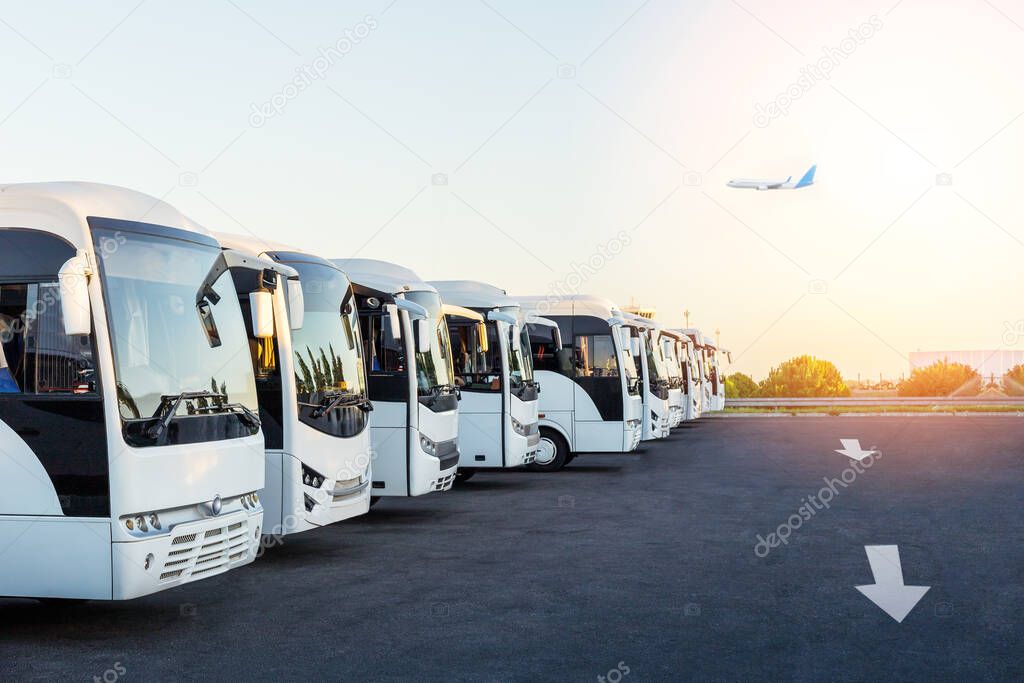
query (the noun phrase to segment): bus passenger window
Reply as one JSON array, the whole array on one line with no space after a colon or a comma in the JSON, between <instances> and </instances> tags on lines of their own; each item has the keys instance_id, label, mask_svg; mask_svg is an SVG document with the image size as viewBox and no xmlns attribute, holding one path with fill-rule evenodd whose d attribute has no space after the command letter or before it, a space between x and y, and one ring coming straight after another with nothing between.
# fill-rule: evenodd
<instances>
[{"instance_id":1,"label":"bus passenger window","mask_svg":"<svg viewBox=\"0 0 1024 683\"><path fill-rule=\"evenodd\" d=\"M0 285L0 393L57 394L89 394L97 391L93 346L90 336L68 337L64 331L58 282L30 284Z\"/></svg>"},{"instance_id":2,"label":"bus passenger window","mask_svg":"<svg viewBox=\"0 0 1024 683\"><path fill-rule=\"evenodd\" d=\"M611 335L583 335L576 337L575 343L576 353L576 375L582 377L618 377L619 371L614 344Z\"/></svg>"},{"instance_id":3,"label":"bus passenger window","mask_svg":"<svg viewBox=\"0 0 1024 683\"><path fill-rule=\"evenodd\" d=\"M368 359L369 374L384 374L401 373L405 371L404 347L401 340L397 340L392 337L390 327L383 315L366 315L360 317L360 322L364 348L364 357Z\"/></svg>"}]
</instances>

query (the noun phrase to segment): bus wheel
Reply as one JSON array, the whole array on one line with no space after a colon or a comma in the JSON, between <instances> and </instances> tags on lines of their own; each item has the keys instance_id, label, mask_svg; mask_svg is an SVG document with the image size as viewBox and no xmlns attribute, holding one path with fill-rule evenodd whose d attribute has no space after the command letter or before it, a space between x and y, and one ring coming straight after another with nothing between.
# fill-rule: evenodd
<instances>
[{"instance_id":1,"label":"bus wheel","mask_svg":"<svg viewBox=\"0 0 1024 683\"><path fill-rule=\"evenodd\" d=\"M547 428L541 428L540 446L535 461L528 466L530 470L548 472L560 470L568 463L570 456L568 444L558 432Z\"/></svg>"},{"instance_id":2,"label":"bus wheel","mask_svg":"<svg viewBox=\"0 0 1024 683\"><path fill-rule=\"evenodd\" d=\"M460 483L467 481L471 478L476 474L476 470L470 469L469 470L463 469L459 469L456 473L456 481Z\"/></svg>"}]
</instances>

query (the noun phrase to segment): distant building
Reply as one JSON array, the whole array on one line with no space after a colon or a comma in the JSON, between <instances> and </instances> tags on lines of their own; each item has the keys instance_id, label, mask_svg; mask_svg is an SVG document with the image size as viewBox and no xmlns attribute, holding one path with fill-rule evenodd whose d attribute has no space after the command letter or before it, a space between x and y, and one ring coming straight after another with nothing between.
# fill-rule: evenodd
<instances>
[{"instance_id":1,"label":"distant building","mask_svg":"<svg viewBox=\"0 0 1024 683\"><path fill-rule=\"evenodd\" d=\"M655 319L657 312L655 308L642 308L632 304L622 309L625 312L640 316L640 317L651 320Z\"/></svg>"},{"instance_id":2,"label":"distant building","mask_svg":"<svg viewBox=\"0 0 1024 683\"><path fill-rule=\"evenodd\" d=\"M910 352L909 357L911 370L925 367L939 361L945 360L951 363L962 363L975 369L981 377L986 378L994 377L998 379L1015 366L1024 363L1024 349L1020 350L998 350L924 351Z\"/></svg>"}]
</instances>

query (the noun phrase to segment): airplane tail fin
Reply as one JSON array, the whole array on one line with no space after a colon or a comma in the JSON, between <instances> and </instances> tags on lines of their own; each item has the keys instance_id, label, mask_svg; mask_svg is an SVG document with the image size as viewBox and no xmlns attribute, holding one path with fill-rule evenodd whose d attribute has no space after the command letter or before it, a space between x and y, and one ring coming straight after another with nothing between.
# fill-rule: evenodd
<instances>
[{"instance_id":1,"label":"airplane tail fin","mask_svg":"<svg viewBox=\"0 0 1024 683\"><path fill-rule=\"evenodd\" d=\"M810 168L796 185L795 188L800 188L808 186L813 184L817 166L813 164Z\"/></svg>"}]
</instances>

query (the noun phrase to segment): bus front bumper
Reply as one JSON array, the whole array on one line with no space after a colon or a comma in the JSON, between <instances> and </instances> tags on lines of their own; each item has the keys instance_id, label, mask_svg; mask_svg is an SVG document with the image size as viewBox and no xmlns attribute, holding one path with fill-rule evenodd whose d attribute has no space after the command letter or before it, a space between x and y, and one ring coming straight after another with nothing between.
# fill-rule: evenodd
<instances>
[{"instance_id":1,"label":"bus front bumper","mask_svg":"<svg viewBox=\"0 0 1024 683\"><path fill-rule=\"evenodd\" d=\"M254 511L239 510L216 517L178 524L164 534L152 538L112 543L111 557L113 577L113 600L131 599L220 574L250 563L256 558L263 524L263 509Z\"/></svg>"}]
</instances>

